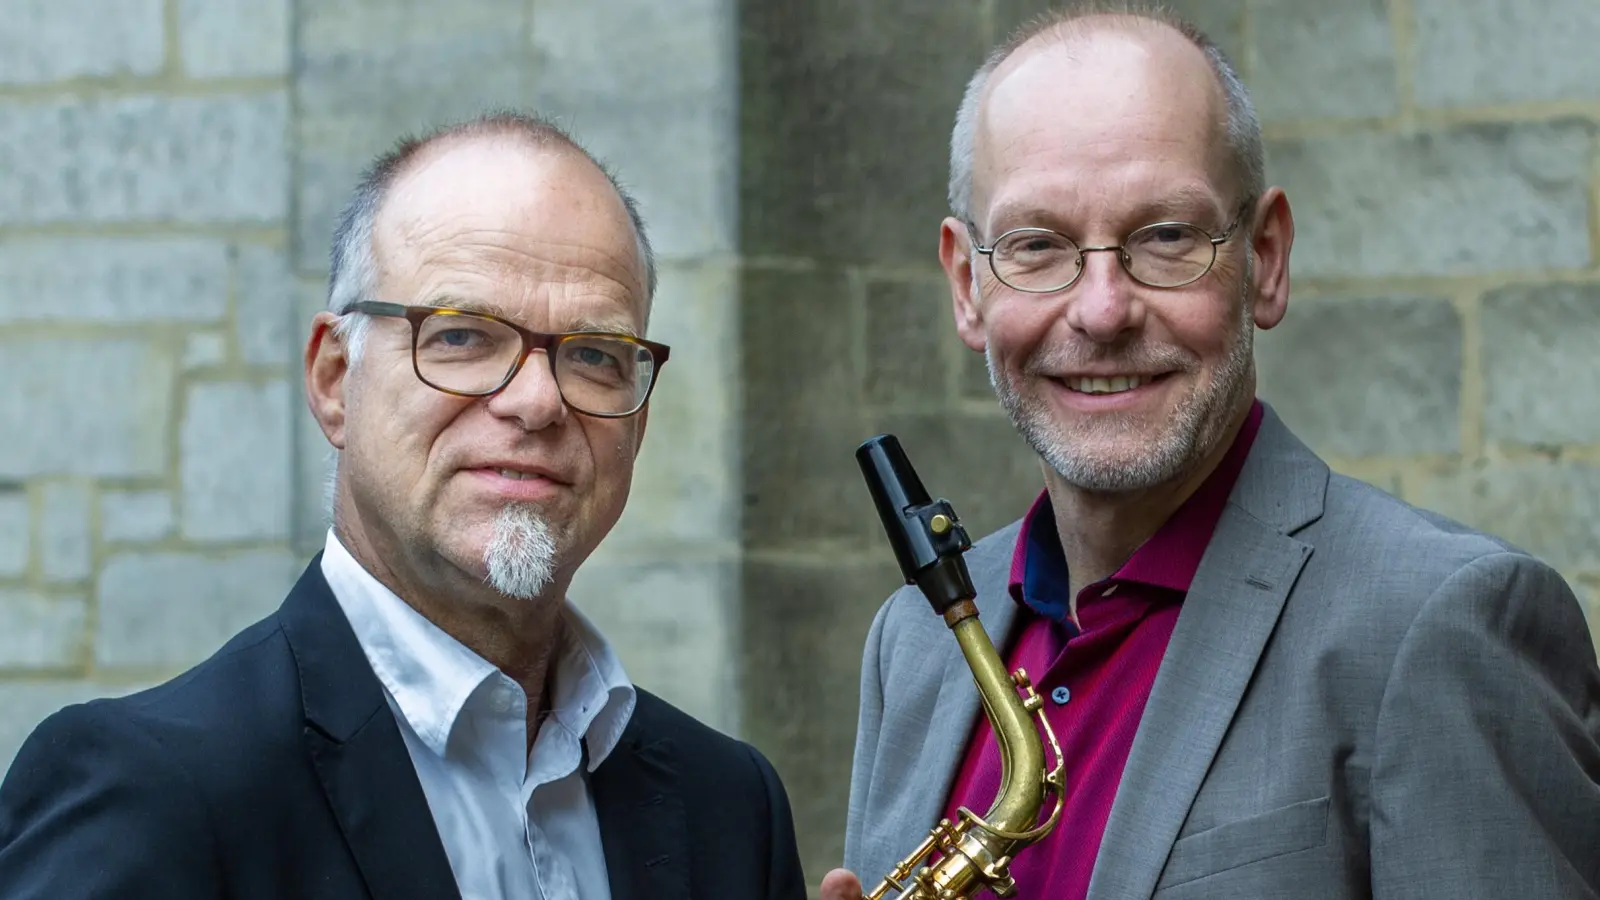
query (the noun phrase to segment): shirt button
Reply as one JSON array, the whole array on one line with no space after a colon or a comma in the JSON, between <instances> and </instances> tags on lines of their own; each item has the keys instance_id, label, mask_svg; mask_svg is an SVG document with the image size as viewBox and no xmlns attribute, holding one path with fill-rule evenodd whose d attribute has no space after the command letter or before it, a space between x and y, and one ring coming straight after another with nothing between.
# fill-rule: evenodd
<instances>
[{"instance_id":1,"label":"shirt button","mask_svg":"<svg viewBox=\"0 0 1600 900\"><path fill-rule=\"evenodd\" d=\"M1050 696L1054 703L1058 705L1065 705L1070 699L1070 690L1064 686L1059 686L1053 689Z\"/></svg>"}]
</instances>

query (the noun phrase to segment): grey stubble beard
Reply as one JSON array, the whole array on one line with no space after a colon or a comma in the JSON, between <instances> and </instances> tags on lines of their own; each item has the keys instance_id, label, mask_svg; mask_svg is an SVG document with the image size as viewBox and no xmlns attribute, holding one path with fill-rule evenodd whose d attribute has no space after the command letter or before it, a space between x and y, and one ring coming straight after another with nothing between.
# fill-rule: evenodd
<instances>
[{"instance_id":1,"label":"grey stubble beard","mask_svg":"<svg viewBox=\"0 0 1600 900\"><path fill-rule=\"evenodd\" d=\"M986 348L985 354L991 385L1017 430L1041 458L1071 486L1093 493L1118 493L1144 490L1177 479L1215 447L1231 418L1231 411L1248 385L1253 353L1254 321L1248 293L1252 278L1252 261L1247 257L1240 293L1240 313L1232 343L1210 386L1184 399L1146 449L1137 455L1099 456L1076 447L1079 441L1054 419L1047 402L1035 397L1023 397L1000 371L991 348ZM1172 364L1187 362L1160 351L1154 355ZM1047 360L1033 359L1025 368L1046 368ZM1126 433L1127 423L1110 423L1109 427ZM1101 437L1116 436L1102 431Z\"/></svg>"}]
</instances>

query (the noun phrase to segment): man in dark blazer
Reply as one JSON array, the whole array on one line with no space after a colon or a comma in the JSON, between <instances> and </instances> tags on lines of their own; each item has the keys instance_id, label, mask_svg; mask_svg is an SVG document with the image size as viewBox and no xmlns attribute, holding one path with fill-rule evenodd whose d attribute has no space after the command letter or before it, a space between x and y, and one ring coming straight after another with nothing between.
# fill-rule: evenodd
<instances>
[{"instance_id":1,"label":"man in dark blazer","mask_svg":"<svg viewBox=\"0 0 1600 900\"><path fill-rule=\"evenodd\" d=\"M1025 669L1060 746L1065 784L1056 828L1009 860L1017 900L1072 900L1600 898L1600 669L1575 593L1550 566L1505 542L1333 473L1256 394L1253 332L1277 326L1287 312L1293 220L1283 190L1263 184L1260 132L1240 79L1199 31L1159 9L1110 16L1071 6L1028 27L989 57L963 99L952 145L951 206L939 243L961 339L986 355L1001 404L1041 459L1042 489L1012 524L978 540L967 555L979 617L1010 671ZM857 900L944 820L987 810L1009 775L955 637L916 588L903 588L883 605L867 636L842 870L824 877L825 900Z\"/></svg>"},{"instance_id":2,"label":"man in dark blazer","mask_svg":"<svg viewBox=\"0 0 1600 900\"><path fill-rule=\"evenodd\" d=\"M329 311L316 316L305 358L309 407L338 453L328 540L275 614L251 626L194 669L151 691L69 707L46 719L23 745L0 789L0 896L10 900L266 898L641 900L805 897L788 800L773 769L756 749L712 730L630 682L604 639L565 597L573 574L622 514L653 388L669 349L644 338L655 281L649 245L632 202L593 159L561 132L535 118L501 114L403 143L369 169L340 221L333 254Z\"/></svg>"}]
</instances>

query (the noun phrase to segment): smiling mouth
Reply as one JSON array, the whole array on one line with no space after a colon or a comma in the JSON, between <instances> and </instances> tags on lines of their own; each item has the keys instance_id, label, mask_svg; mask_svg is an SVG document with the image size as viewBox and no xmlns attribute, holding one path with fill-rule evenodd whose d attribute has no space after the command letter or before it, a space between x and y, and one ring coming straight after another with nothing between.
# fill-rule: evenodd
<instances>
[{"instance_id":1,"label":"smiling mouth","mask_svg":"<svg viewBox=\"0 0 1600 900\"><path fill-rule=\"evenodd\" d=\"M1059 378L1055 380L1071 391L1078 393L1099 395L1120 393L1133 390L1159 380L1165 376L1116 376L1114 377L1079 377Z\"/></svg>"},{"instance_id":2,"label":"smiling mouth","mask_svg":"<svg viewBox=\"0 0 1600 900\"><path fill-rule=\"evenodd\" d=\"M522 472L506 469L498 469L494 472L502 477L514 480L529 480L544 479L545 477L539 474Z\"/></svg>"}]
</instances>

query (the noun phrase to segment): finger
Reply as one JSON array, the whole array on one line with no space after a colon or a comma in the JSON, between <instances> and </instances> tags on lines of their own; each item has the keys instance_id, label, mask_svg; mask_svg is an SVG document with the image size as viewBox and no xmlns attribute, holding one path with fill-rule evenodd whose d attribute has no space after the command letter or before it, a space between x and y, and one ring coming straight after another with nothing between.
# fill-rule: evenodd
<instances>
[{"instance_id":1,"label":"finger","mask_svg":"<svg viewBox=\"0 0 1600 900\"><path fill-rule=\"evenodd\" d=\"M860 880L852 873L842 868L832 870L825 875L821 884L821 900L862 900L863 895Z\"/></svg>"}]
</instances>

